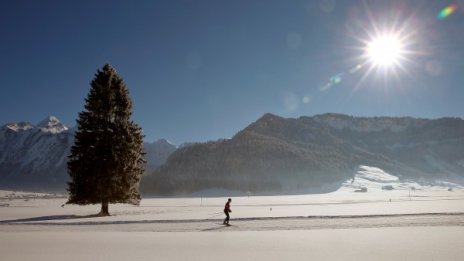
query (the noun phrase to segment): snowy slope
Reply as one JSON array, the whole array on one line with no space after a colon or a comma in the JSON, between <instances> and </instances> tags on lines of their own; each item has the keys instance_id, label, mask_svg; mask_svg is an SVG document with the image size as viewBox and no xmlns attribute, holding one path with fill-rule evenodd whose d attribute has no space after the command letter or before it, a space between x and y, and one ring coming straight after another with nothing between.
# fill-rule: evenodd
<instances>
[{"instance_id":1,"label":"snowy slope","mask_svg":"<svg viewBox=\"0 0 464 261\"><path fill-rule=\"evenodd\" d=\"M418 182L410 181L401 181L398 177L385 172L379 168L367 166L359 166L354 178L348 180L343 183L338 191L346 191L367 192L383 190L435 190L462 189L462 186L454 183L447 182L436 180L438 181L419 184Z\"/></svg>"},{"instance_id":2,"label":"snowy slope","mask_svg":"<svg viewBox=\"0 0 464 261\"><path fill-rule=\"evenodd\" d=\"M28 122L10 123L4 125L0 127L0 188L25 189L43 191L48 191L52 190L64 191L66 187L66 183L68 176L66 169L66 164L70 149L74 142L74 134L77 127L69 128L60 122L59 119L53 116L48 116L37 124L32 124ZM176 150L176 146L164 139L151 143L145 143L146 155L148 166L153 168L164 163L171 153Z\"/></svg>"},{"instance_id":3,"label":"snowy slope","mask_svg":"<svg viewBox=\"0 0 464 261\"><path fill-rule=\"evenodd\" d=\"M8 124L2 127L0 131L0 165L14 165L19 163L22 167L31 166L38 169L50 168L47 164L53 162L57 165L61 162L55 159L62 159L72 140L73 135L55 116L49 116L37 125L33 125L25 122Z\"/></svg>"},{"instance_id":4,"label":"snowy slope","mask_svg":"<svg viewBox=\"0 0 464 261\"><path fill-rule=\"evenodd\" d=\"M55 116L49 116L36 125L25 122L7 124L1 127L0 132L0 177L3 179L1 185L7 187L16 185L16 184L27 187L40 187L45 184L48 187L62 187L67 179L65 168L66 162L66 158L69 153L69 149L74 139L74 132L64 125Z\"/></svg>"}]
</instances>

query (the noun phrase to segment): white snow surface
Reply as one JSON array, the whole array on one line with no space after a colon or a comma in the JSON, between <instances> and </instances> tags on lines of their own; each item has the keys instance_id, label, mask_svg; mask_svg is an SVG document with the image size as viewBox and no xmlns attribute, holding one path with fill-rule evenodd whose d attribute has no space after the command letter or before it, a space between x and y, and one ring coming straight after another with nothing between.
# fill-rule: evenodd
<instances>
[{"instance_id":1,"label":"white snow surface","mask_svg":"<svg viewBox=\"0 0 464 261\"><path fill-rule=\"evenodd\" d=\"M20 131L24 131L30 129L34 127L33 125L27 122L22 122L18 123L10 123L6 125L7 128L11 130L16 132Z\"/></svg>"},{"instance_id":2,"label":"white snow surface","mask_svg":"<svg viewBox=\"0 0 464 261\"><path fill-rule=\"evenodd\" d=\"M62 206L66 198L46 198L42 197L24 198L35 193L2 192L0 196L14 194L20 196L0 198L0 251L2 259L10 261L23 260L47 261L62 260L255 260L277 261L284 260L462 260L464 256L461 245L464 239L464 191L423 190L417 191L410 197L403 191L378 191L366 193L344 191L315 195L253 197L232 197L231 227L222 226L222 211L226 198L143 198L140 207L122 204L110 205L111 217L90 217L99 210L99 206Z\"/></svg>"},{"instance_id":3,"label":"white snow surface","mask_svg":"<svg viewBox=\"0 0 464 261\"><path fill-rule=\"evenodd\" d=\"M248 231L224 233L208 232L182 232L154 233L149 231L141 232L69 232L65 231L57 232L8 232L0 233L0 248L2 260L14 261L19 260L54 261L109 260L113 261L142 260L176 260L203 261L214 260L235 261L239 260L270 261L286 260L305 261L311 260L354 261L370 260L383 261L399 260L418 261L428 260L457 261L463 259L462 244L464 237L464 226L454 227L403 227L381 228L341 229L307 230L279 231Z\"/></svg>"},{"instance_id":4,"label":"white snow surface","mask_svg":"<svg viewBox=\"0 0 464 261\"><path fill-rule=\"evenodd\" d=\"M6 124L6 128L13 131L17 132L28 131L28 130L36 128L41 130L42 132L46 132L56 134L68 130L68 127L64 125L54 116L48 116L43 120L36 125L34 125L28 122L10 123Z\"/></svg>"},{"instance_id":5,"label":"white snow surface","mask_svg":"<svg viewBox=\"0 0 464 261\"><path fill-rule=\"evenodd\" d=\"M63 132L64 131L68 130L68 127L67 127L60 122L55 116L48 116L48 117L41 121L37 126L39 128L44 132L49 132L54 134Z\"/></svg>"},{"instance_id":6,"label":"white snow surface","mask_svg":"<svg viewBox=\"0 0 464 261\"><path fill-rule=\"evenodd\" d=\"M403 190L407 191L412 190L438 190L459 189L463 189L462 185L444 181L436 181L432 183L422 184L412 181L401 181L398 177L388 173L379 168L367 166L360 166L353 179L350 179L343 183L339 191L353 191L366 188L368 193L373 190L382 190L386 187L390 187L394 190Z\"/></svg>"},{"instance_id":7,"label":"white snow surface","mask_svg":"<svg viewBox=\"0 0 464 261\"><path fill-rule=\"evenodd\" d=\"M283 196L252 196L232 197L231 227L222 225L224 203L228 198L201 197L183 198L143 198L140 205L110 204L110 217L91 216L99 211L100 205L81 206L64 205L67 199L48 194L6 191L0 192L0 247L1 259L10 261L23 260L47 261L64 260L255 260L277 261L284 260L462 260L464 256L461 245L464 239L464 190L458 189L451 191L436 188L432 189L424 188L411 192L404 190L370 190L366 193L357 193L350 190L341 190L326 194ZM395 178L370 168L371 175L364 173L372 181L375 172L378 179L387 182L396 182Z\"/></svg>"}]
</instances>

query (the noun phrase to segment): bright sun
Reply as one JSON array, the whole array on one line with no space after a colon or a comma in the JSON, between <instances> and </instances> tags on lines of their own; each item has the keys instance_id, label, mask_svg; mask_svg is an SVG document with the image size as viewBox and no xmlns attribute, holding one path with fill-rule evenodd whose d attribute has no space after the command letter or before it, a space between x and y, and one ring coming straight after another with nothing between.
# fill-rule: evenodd
<instances>
[{"instance_id":1,"label":"bright sun","mask_svg":"<svg viewBox=\"0 0 464 261\"><path fill-rule=\"evenodd\" d=\"M404 51L404 46L400 39L394 35L383 35L375 38L368 42L366 48L366 54L371 63L375 66L387 67L391 67L395 65L399 65Z\"/></svg>"}]
</instances>

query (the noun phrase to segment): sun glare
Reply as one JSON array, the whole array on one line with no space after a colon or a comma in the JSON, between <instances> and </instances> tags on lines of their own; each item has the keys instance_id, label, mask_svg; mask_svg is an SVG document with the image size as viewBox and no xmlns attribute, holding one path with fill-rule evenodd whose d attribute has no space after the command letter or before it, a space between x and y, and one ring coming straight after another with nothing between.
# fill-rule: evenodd
<instances>
[{"instance_id":1,"label":"sun glare","mask_svg":"<svg viewBox=\"0 0 464 261\"><path fill-rule=\"evenodd\" d=\"M370 26L363 28L365 34L354 37L361 43L354 48L359 56L354 59L359 65L348 71L351 74L362 72L362 75L355 87L354 92L360 87L363 81L369 78L377 80L383 78L386 84L392 80L399 80L402 74L410 75L408 68L415 65L415 58L423 53L412 48L417 42L417 30L411 24L406 17L404 21L396 20L393 24L381 26L372 19ZM330 79L329 86L338 83Z\"/></svg>"},{"instance_id":2,"label":"sun glare","mask_svg":"<svg viewBox=\"0 0 464 261\"><path fill-rule=\"evenodd\" d=\"M359 18L356 23L352 24L348 27L347 34L350 39L348 42L347 49L352 50L352 56L346 59L351 65L348 69L337 73L328 78L328 82L323 86L319 87L321 91L325 91L329 89L333 86L341 84L347 78L351 78L358 79L354 85L353 92L356 92L360 88L374 86L379 86L371 83L381 80L386 88L390 88L392 81L398 82L397 87L401 85L401 80L404 74L409 77L412 77L412 69L417 68L424 65L418 63L421 56L428 55L426 51L427 46L420 42L422 38L421 35L422 26L418 23L414 14L409 15L404 13L402 9L395 10L394 16L388 12L384 13L380 12L372 12L366 3L363 8L366 14L365 18ZM441 16L445 17L456 9L446 8ZM362 84L367 80L372 80L367 84Z\"/></svg>"},{"instance_id":3,"label":"sun glare","mask_svg":"<svg viewBox=\"0 0 464 261\"><path fill-rule=\"evenodd\" d=\"M367 43L366 50L366 54L369 60L374 66L389 67L399 64L402 58L402 54L404 48L400 40L394 35L383 35L373 39Z\"/></svg>"}]
</instances>

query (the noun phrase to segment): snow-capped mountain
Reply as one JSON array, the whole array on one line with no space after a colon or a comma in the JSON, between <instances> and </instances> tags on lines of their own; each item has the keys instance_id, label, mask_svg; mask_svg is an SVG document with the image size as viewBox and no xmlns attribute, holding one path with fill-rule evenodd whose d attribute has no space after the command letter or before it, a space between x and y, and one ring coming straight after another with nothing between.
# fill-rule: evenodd
<instances>
[{"instance_id":1,"label":"snow-capped mountain","mask_svg":"<svg viewBox=\"0 0 464 261\"><path fill-rule=\"evenodd\" d=\"M63 132L68 130L68 128L60 122L57 118L53 116L49 116L39 123L36 127L41 129L40 130L43 132L47 132L55 134Z\"/></svg>"},{"instance_id":2,"label":"snow-capped mountain","mask_svg":"<svg viewBox=\"0 0 464 261\"><path fill-rule=\"evenodd\" d=\"M0 188L7 189L25 189L43 191L65 191L69 177L66 169L67 157L74 142L74 134L77 127L69 128L61 123L55 116L49 116L37 124L32 124L27 122L11 123L5 125L0 128ZM169 156L176 148L176 146L163 139L153 143L144 143L146 153L147 165L147 170L152 171L157 167L163 164Z\"/></svg>"},{"instance_id":3,"label":"snow-capped mountain","mask_svg":"<svg viewBox=\"0 0 464 261\"><path fill-rule=\"evenodd\" d=\"M270 114L265 115L235 135L232 139L196 144L176 150L166 163L145 179L143 187L146 193L187 193L213 188L257 192L270 191L280 193L290 193L313 190L324 187L329 191L354 175L354 170L361 166L374 166L402 179L423 180L433 180L437 179L462 182L464 178L464 120L458 118L424 119L385 117L354 117L338 114L324 114L311 117L285 118Z\"/></svg>"},{"instance_id":4,"label":"snow-capped mountain","mask_svg":"<svg viewBox=\"0 0 464 261\"><path fill-rule=\"evenodd\" d=\"M67 179L66 172L66 162L70 147L74 139L74 131L69 129L65 126L54 116L50 116L45 119L36 125L27 122L11 123L2 126L0 130L0 178L2 187L43 189L42 188L61 190Z\"/></svg>"}]
</instances>

